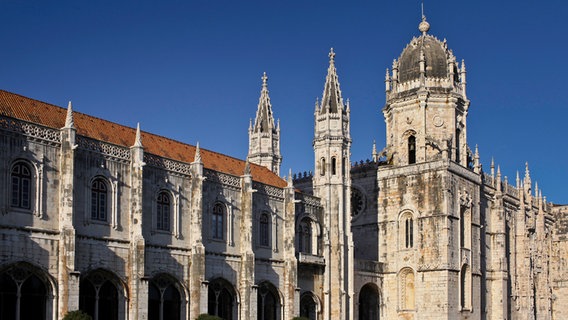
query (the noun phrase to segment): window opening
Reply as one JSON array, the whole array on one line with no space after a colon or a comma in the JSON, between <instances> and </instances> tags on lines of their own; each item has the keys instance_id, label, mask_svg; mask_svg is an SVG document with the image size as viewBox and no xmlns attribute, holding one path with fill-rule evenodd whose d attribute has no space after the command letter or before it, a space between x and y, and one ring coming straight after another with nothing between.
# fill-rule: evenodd
<instances>
[{"instance_id":1,"label":"window opening","mask_svg":"<svg viewBox=\"0 0 568 320\"><path fill-rule=\"evenodd\" d=\"M21 163L16 163L12 169L11 175L12 191L11 206L16 208L29 209L31 208L31 181L32 177L30 168L26 164L19 162Z\"/></svg>"},{"instance_id":2,"label":"window opening","mask_svg":"<svg viewBox=\"0 0 568 320\"><path fill-rule=\"evenodd\" d=\"M164 231L170 231L170 208L171 204L170 197L166 192L159 192L157 200L157 229Z\"/></svg>"},{"instance_id":3,"label":"window opening","mask_svg":"<svg viewBox=\"0 0 568 320\"><path fill-rule=\"evenodd\" d=\"M107 204L108 192L106 183L101 178L97 178L92 182L91 191L91 218L94 220L103 221L107 221Z\"/></svg>"}]
</instances>

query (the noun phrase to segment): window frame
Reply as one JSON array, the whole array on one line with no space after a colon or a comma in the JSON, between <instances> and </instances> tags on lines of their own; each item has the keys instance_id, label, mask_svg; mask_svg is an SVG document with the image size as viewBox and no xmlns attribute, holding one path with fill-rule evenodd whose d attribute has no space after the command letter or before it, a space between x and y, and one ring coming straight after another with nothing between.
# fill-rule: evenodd
<instances>
[{"instance_id":1,"label":"window frame","mask_svg":"<svg viewBox=\"0 0 568 320\"><path fill-rule=\"evenodd\" d=\"M155 206L156 210L155 221L155 229L160 232L164 232L169 233L172 231L172 205L174 204L172 195L168 191L164 190L160 190L156 197Z\"/></svg>"},{"instance_id":2,"label":"window frame","mask_svg":"<svg viewBox=\"0 0 568 320\"><path fill-rule=\"evenodd\" d=\"M227 209L225 205L220 202L216 202L213 206L211 212L211 220L210 218L211 226L210 230L211 234L211 239L219 241L223 241L226 238L225 231Z\"/></svg>"},{"instance_id":3,"label":"window frame","mask_svg":"<svg viewBox=\"0 0 568 320\"><path fill-rule=\"evenodd\" d=\"M31 164L26 161L18 160L13 163L10 169L10 182L9 180L10 187L8 188L9 192L10 200L10 208L21 211L31 212L34 208L34 192L35 176L33 168ZM27 200L27 206L23 205L24 197L23 193L25 191L23 186L22 179L27 179L27 190L27 196L25 197ZM21 173L23 167L28 171L28 175ZM17 186L15 191L14 184L14 178L18 179ZM14 197L15 193L17 196L17 203L14 202ZM14 171L17 167L19 169L17 173L14 173Z\"/></svg>"},{"instance_id":4,"label":"window frame","mask_svg":"<svg viewBox=\"0 0 568 320\"><path fill-rule=\"evenodd\" d=\"M262 211L259 216L258 223L258 245L262 247L271 248L271 217L270 213L266 211Z\"/></svg>"},{"instance_id":5,"label":"window frame","mask_svg":"<svg viewBox=\"0 0 568 320\"><path fill-rule=\"evenodd\" d=\"M90 182L90 187L89 192L90 196L89 215L89 220L93 222L108 224L109 222L109 217L111 202L112 188L109 182L105 177L101 176L95 176ZM104 186L104 190L102 189L94 189L95 184L102 185ZM102 219L100 209L105 208L104 217ZM104 204L101 203L100 195L103 195L104 193ZM94 205L96 204L96 210Z\"/></svg>"}]
</instances>

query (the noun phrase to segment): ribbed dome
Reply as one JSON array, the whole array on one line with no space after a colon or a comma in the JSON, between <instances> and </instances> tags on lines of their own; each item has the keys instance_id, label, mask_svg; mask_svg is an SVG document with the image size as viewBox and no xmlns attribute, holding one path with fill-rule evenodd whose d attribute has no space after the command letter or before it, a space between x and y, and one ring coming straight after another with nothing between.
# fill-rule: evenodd
<instances>
[{"instance_id":1,"label":"ribbed dome","mask_svg":"<svg viewBox=\"0 0 568 320\"><path fill-rule=\"evenodd\" d=\"M420 61L421 51L423 51L425 63L425 77L442 78L446 78L448 75L448 65L447 61L448 57L447 50L444 44L434 37L424 33L424 34L417 38L414 38L410 44L404 49L399 59L399 82L405 82L421 78L420 77Z\"/></svg>"}]
</instances>

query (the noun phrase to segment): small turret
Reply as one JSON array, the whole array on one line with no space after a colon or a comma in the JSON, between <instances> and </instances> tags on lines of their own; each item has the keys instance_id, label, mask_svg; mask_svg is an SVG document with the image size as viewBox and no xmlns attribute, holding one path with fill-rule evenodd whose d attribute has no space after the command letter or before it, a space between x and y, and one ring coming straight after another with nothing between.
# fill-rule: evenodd
<instances>
[{"instance_id":1,"label":"small turret","mask_svg":"<svg viewBox=\"0 0 568 320\"><path fill-rule=\"evenodd\" d=\"M253 124L252 119L249 123L249 148L248 157L250 162L266 167L275 173L279 174L282 158L280 152L280 126L279 121L275 124L268 88L268 78L265 71L262 77L262 86L258 105L255 119Z\"/></svg>"}]
</instances>

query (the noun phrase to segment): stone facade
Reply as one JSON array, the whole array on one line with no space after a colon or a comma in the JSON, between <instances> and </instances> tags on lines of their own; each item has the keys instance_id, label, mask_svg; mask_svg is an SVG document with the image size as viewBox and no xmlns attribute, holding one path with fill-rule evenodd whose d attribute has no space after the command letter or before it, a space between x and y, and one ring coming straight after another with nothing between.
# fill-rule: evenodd
<instances>
[{"instance_id":1,"label":"stone facade","mask_svg":"<svg viewBox=\"0 0 568 320\"><path fill-rule=\"evenodd\" d=\"M0 193L0 319L61 319L68 311L82 309L97 319L194 319L203 312L229 319L290 319L300 315L312 319L563 319L568 317L568 261L568 207L548 203L531 179L528 164L523 177L517 176L513 187L493 164L486 173L481 166L479 152L467 145L467 115L471 105L466 93L466 70L464 62L458 63L446 43L428 34L429 25L424 18L419 27L421 34L410 42L385 76L386 102L383 112L387 131L386 147L379 153L373 145L372 160L351 163L350 104L342 96L332 49L322 98L316 102L314 117L314 171L280 178L280 128L274 120L265 74L256 115L249 128L249 153L244 161L126 127L73 111L71 104L65 109L0 90L0 183L3 187Z\"/></svg>"}]
</instances>

